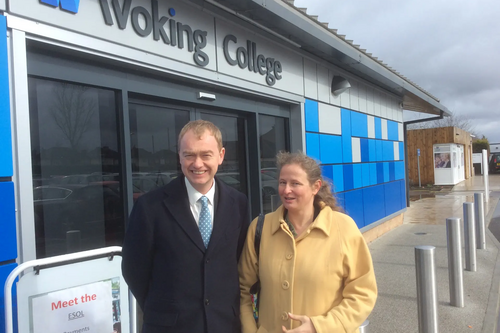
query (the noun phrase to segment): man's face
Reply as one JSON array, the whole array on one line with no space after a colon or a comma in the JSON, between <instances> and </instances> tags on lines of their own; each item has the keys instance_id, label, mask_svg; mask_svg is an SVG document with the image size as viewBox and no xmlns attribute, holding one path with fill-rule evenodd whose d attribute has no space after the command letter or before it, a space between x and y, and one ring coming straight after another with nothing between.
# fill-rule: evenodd
<instances>
[{"instance_id":1,"label":"man's face","mask_svg":"<svg viewBox=\"0 0 500 333\"><path fill-rule=\"evenodd\" d=\"M192 186L202 194L206 194L212 186L213 180L219 165L223 162L225 151L224 147L219 151L217 142L215 138L211 133L207 131L200 137L196 136L193 131L189 130L182 138L180 142L180 147L179 154L182 171Z\"/></svg>"}]
</instances>

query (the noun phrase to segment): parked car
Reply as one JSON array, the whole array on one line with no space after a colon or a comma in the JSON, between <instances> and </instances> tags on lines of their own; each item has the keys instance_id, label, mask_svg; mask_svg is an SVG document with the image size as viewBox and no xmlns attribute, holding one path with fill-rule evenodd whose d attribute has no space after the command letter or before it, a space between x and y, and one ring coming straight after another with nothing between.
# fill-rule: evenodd
<instances>
[{"instance_id":1,"label":"parked car","mask_svg":"<svg viewBox=\"0 0 500 333\"><path fill-rule=\"evenodd\" d=\"M489 172L492 173L496 173L500 172L500 152L497 152L490 154L489 168Z\"/></svg>"}]
</instances>

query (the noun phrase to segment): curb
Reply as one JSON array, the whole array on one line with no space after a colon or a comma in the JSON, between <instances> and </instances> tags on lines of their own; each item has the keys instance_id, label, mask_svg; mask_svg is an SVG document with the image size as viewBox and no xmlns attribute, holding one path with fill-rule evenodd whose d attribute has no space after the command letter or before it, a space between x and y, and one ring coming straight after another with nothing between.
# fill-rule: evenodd
<instances>
[{"instance_id":1,"label":"curb","mask_svg":"<svg viewBox=\"0 0 500 333\"><path fill-rule=\"evenodd\" d=\"M493 214L500 202L497 202L496 206L490 209L486 218L486 234L490 240L489 244L496 246L498 250L495 266L492 279L488 302L483 322L482 333L496 333L498 328L498 321L497 319L499 310L500 300L500 243L492 233L489 228Z\"/></svg>"}]
</instances>

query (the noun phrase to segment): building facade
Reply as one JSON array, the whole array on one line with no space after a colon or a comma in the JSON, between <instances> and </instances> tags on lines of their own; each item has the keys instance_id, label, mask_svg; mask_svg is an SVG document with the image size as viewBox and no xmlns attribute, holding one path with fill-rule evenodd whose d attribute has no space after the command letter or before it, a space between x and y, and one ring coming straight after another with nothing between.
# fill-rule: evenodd
<instances>
[{"instance_id":1,"label":"building facade","mask_svg":"<svg viewBox=\"0 0 500 333\"><path fill-rule=\"evenodd\" d=\"M84 0L0 0L0 74L2 98L0 102L0 184L2 220L0 224L0 282L18 264L29 260L112 245L121 245L128 213L137 197L178 177L177 137L184 124L193 119L209 119L221 128L227 153L218 175L224 181L247 195L252 206L252 216L271 211L277 195L277 173L273 159L279 150L302 151L321 162L324 175L332 180L339 203L363 230L400 217L406 208L405 138L402 108L432 114L446 114L446 109L433 97L389 67L293 6L293 2L272 1ZM335 83L349 82L350 89L340 92Z\"/></svg>"}]
</instances>

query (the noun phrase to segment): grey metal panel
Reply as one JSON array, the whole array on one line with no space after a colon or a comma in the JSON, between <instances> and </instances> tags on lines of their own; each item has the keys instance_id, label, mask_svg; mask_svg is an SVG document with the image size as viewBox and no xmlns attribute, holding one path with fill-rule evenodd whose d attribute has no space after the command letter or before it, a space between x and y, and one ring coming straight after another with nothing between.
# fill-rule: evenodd
<instances>
[{"instance_id":1,"label":"grey metal panel","mask_svg":"<svg viewBox=\"0 0 500 333\"><path fill-rule=\"evenodd\" d=\"M73 81L77 78L79 83L121 90L127 90L132 93L157 96L173 100L195 103L211 107L229 108L235 110L265 113L272 115L288 117L289 113L287 104L274 102L266 99L240 93L208 85L204 85L191 81L180 81L174 76L157 77L150 76L136 74L137 68L129 68L125 70L116 68L117 64L109 64L103 63L99 66L92 64L97 64L100 59L92 58L79 62L68 59L76 56L57 57L46 54L30 52L28 56L28 74L56 78L62 80ZM213 102L196 99L198 90L217 94L217 99Z\"/></svg>"},{"instance_id":2,"label":"grey metal panel","mask_svg":"<svg viewBox=\"0 0 500 333\"><path fill-rule=\"evenodd\" d=\"M13 130L13 151L14 175L13 180L16 185L16 216L18 223L18 234L20 241L20 248L19 259L21 263L31 260L36 259L33 199L32 164L32 160L31 141L26 139L30 137L30 123L28 93L28 85L26 47L26 41L24 32L12 30L10 40L10 47L11 53L10 58L12 71L11 84L12 116Z\"/></svg>"},{"instance_id":3,"label":"grey metal panel","mask_svg":"<svg viewBox=\"0 0 500 333\"><path fill-rule=\"evenodd\" d=\"M6 8L6 0L0 0L0 10L6 10L7 6Z\"/></svg>"},{"instance_id":4,"label":"grey metal panel","mask_svg":"<svg viewBox=\"0 0 500 333\"><path fill-rule=\"evenodd\" d=\"M267 0L222 0L218 2L234 10L247 14L249 18L284 36L286 36L294 42L300 44L302 49L330 62L387 90L400 96L409 95L404 103L408 102L408 107L413 107L415 102L422 112L437 113L441 110L448 114L449 110L437 100L410 81L402 78L381 64L355 48L319 25L306 16L281 1Z\"/></svg>"}]
</instances>

